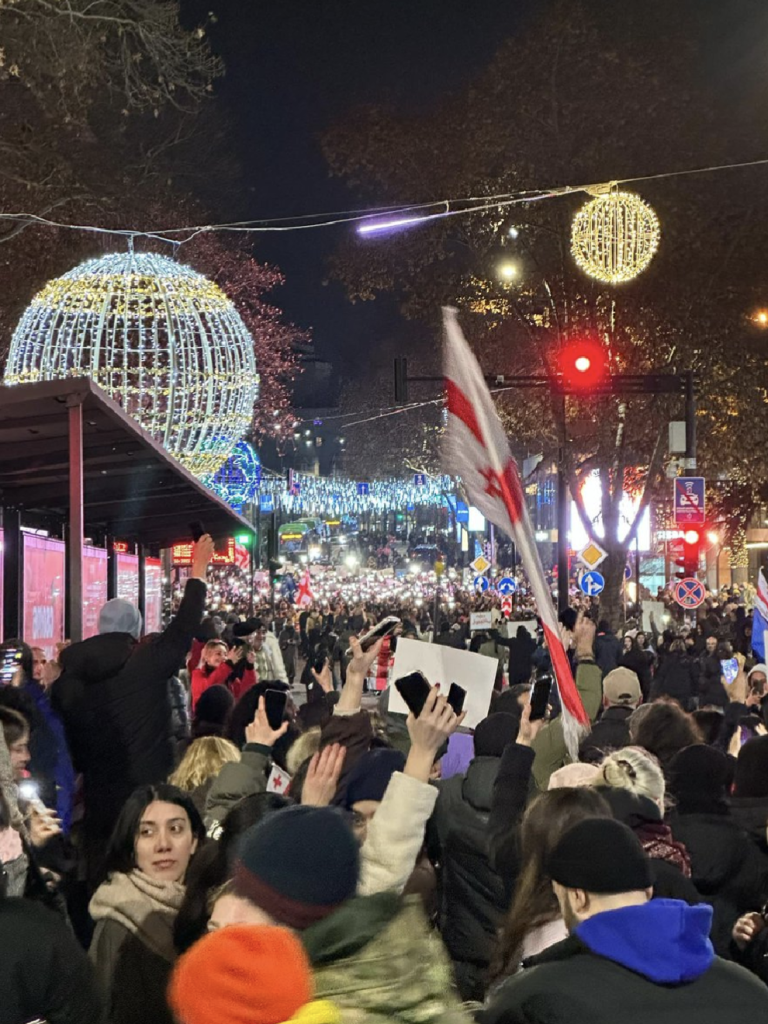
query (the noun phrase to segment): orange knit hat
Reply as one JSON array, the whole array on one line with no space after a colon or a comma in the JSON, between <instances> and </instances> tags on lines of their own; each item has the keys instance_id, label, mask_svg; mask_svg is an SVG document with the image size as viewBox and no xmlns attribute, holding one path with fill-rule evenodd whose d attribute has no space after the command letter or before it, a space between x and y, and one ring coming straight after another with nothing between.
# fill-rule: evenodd
<instances>
[{"instance_id":1,"label":"orange knit hat","mask_svg":"<svg viewBox=\"0 0 768 1024\"><path fill-rule=\"evenodd\" d=\"M301 942L287 929L271 926L235 925L226 927L204 937L179 959L172 975L168 995L170 1005L181 1024L280 1024L287 1021L312 999L313 984L310 964Z\"/></svg>"}]
</instances>

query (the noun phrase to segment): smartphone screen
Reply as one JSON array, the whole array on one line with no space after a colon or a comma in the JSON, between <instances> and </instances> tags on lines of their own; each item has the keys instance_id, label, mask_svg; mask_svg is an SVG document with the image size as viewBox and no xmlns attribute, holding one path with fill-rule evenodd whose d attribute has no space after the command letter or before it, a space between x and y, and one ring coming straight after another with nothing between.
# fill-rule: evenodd
<instances>
[{"instance_id":1,"label":"smartphone screen","mask_svg":"<svg viewBox=\"0 0 768 1024\"><path fill-rule=\"evenodd\" d=\"M738 660L735 656L729 659L721 659L721 668L723 676L728 684L732 684L735 680L738 673Z\"/></svg>"},{"instance_id":2,"label":"smartphone screen","mask_svg":"<svg viewBox=\"0 0 768 1024\"><path fill-rule=\"evenodd\" d=\"M278 730L282 724L287 701L287 693L283 691L274 689L267 689L265 692L265 710L270 728L274 730Z\"/></svg>"},{"instance_id":3,"label":"smartphone screen","mask_svg":"<svg viewBox=\"0 0 768 1024\"><path fill-rule=\"evenodd\" d=\"M552 684L552 679L550 675L544 674L539 677L535 681L531 695L530 702L531 711L530 716L530 720L534 721L544 718L547 712Z\"/></svg>"},{"instance_id":4,"label":"smartphone screen","mask_svg":"<svg viewBox=\"0 0 768 1024\"><path fill-rule=\"evenodd\" d=\"M451 683L447 699L449 705L457 716L461 714L463 709L467 691L456 683Z\"/></svg>"},{"instance_id":5,"label":"smartphone screen","mask_svg":"<svg viewBox=\"0 0 768 1024\"><path fill-rule=\"evenodd\" d=\"M2 664L0 667L0 681L4 685L10 684L22 660L22 648L10 647L4 650L2 656Z\"/></svg>"},{"instance_id":6,"label":"smartphone screen","mask_svg":"<svg viewBox=\"0 0 768 1024\"><path fill-rule=\"evenodd\" d=\"M423 708L431 688L429 682L421 672L415 671L395 681L395 686L410 710L417 718Z\"/></svg>"},{"instance_id":7,"label":"smartphone screen","mask_svg":"<svg viewBox=\"0 0 768 1024\"><path fill-rule=\"evenodd\" d=\"M395 629L400 623L400 619L394 616L389 616L383 620L361 637L359 641L361 649L365 652L369 650L378 640L393 633ZM346 652L347 657L352 656L352 651L350 647Z\"/></svg>"}]
</instances>

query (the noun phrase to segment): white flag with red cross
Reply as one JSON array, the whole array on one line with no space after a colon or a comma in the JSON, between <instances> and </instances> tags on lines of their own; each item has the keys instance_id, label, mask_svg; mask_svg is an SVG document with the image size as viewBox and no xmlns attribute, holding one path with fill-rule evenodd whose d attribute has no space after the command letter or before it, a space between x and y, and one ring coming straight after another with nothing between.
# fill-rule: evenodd
<instances>
[{"instance_id":1,"label":"white flag with red cross","mask_svg":"<svg viewBox=\"0 0 768 1024\"><path fill-rule=\"evenodd\" d=\"M314 600L314 595L311 588L311 576L307 568L296 593L296 602L297 607L302 607L311 605Z\"/></svg>"},{"instance_id":2,"label":"white flag with red cross","mask_svg":"<svg viewBox=\"0 0 768 1024\"><path fill-rule=\"evenodd\" d=\"M561 698L564 730L570 753L575 756L578 740L589 728L589 719L574 681L569 662L561 640L556 612L539 557L525 501L519 470L510 450L507 438L479 365L463 335L454 309L444 308L445 345L444 350L444 367L448 420L443 450L447 472L461 477L472 503L488 520L508 534L515 543L528 578L542 624Z\"/></svg>"}]
</instances>

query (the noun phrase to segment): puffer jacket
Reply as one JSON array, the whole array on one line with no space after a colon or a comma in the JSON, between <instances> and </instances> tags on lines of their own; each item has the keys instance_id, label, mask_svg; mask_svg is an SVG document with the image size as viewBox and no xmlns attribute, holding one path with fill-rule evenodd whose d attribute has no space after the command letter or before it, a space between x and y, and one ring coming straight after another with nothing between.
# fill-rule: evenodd
<instances>
[{"instance_id":1,"label":"puffer jacket","mask_svg":"<svg viewBox=\"0 0 768 1024\"><path fill-rule=\"evenodd\" d=\"M672 652L665 657L661 663L651 685L650 696L651 702L665 696L677 700L685 711L693 710L694 700L698 695L699 689L699 675L697 663L685 654L677 652Z\"/></svg>"},{"instance_id":2,"label":"puffer jacket","mask_svg":"<svg viewBox=\"0 0 768 1024\"><path fill-rule=\"evenodd\" d=\"M674 813L669 819L675 839L685 845L691 860L692 880L703 900L711 904L714 910L711 938L717 954L729 959L731 953L731 932L734 923L741 915L762 906L768 897L768 857L761 853L747 834L726 814L704 813Z\"/></svg>"},{"instance_id":3,"label":"puffer jacket","mask_svg":"<svg viewBox=\"0 0 768 1024\"><path fill-rule=\"evenodd\" d=\"M418 896L401 898L390 891L352 899L327 918L309 927L300 936L312 965L317 999L328 999L340 1008L342 1024L470 1024L471 1018L461 1005L452 985L450 963L439 937L429 930Z\"/></svg>"},{"instance_id":4,"label":"puffer jacket","mask_svg":"<svg viewBox=\"0 0 768 1024\"><path fill-rule=\"evenodd\" d=\"M494 944L506 905L504 882L491 864L488 823L493 800L493 790L501 759L496 757L477 757L471 762L465 776L457 775L439 785L440 793L428 834L430 856L440 864L440 931L452 960L463 999L483 999L483 979L491 960Z\"/></svg>"}]
</instances>

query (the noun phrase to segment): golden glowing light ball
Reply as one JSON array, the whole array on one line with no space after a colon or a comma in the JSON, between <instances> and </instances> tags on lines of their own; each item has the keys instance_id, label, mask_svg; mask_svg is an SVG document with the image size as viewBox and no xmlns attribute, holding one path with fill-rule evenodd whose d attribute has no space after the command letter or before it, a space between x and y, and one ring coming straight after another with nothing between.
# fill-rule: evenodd
<instances>
[{"instance_id":1,"label":"golden glowing light ball","mask_svg":"<svg viewBox=\"0 0 768 1024\"><path fill-rule=\"evenodd\" d=\"M4 380L7 385L80 376L90 377L127 411L150 434L195 475L215 474L249 426L259 386L253 339L231 301L216 284L187 266L157 254L127 252L87 261L45 286L33 299L13 334Z\"/></svg>"},{"instance_id":2,"label":"golden glowing light ball","mask_svg":"<svg viewBox=\"0 0 768 1024\"><path fill-rule=\"evenodd\" d=\"M658 248L660 232L659 221L653 209L637 194L613 189L594 198L579 210L573 221L571 243L572 253L578 265L589 275L601 281L612 284L627 282L635 278L647 268Z\"/></svg>"}]
</instances>

